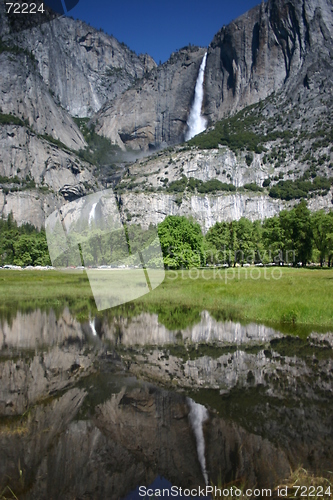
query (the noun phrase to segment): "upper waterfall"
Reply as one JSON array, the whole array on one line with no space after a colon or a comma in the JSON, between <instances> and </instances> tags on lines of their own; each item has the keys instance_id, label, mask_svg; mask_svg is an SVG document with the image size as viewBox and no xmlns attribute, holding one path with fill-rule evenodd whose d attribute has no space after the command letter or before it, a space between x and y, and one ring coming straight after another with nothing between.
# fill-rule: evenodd
<instances>
[{"instance_id":1,"label":"upper waterfall","mask_svg":"<svg viewBox=\"0 0 333 500\"><path fill-rule=\"evenodd\" d=\"M206 120L201 114L204 92L203 84L207 58L207 51L202 60L199 71L196 83L194 101L187 121L188 129L185 136L185 141L189 140L196 135L202 132L206 129Z\"/></svg>"}]
</instances>

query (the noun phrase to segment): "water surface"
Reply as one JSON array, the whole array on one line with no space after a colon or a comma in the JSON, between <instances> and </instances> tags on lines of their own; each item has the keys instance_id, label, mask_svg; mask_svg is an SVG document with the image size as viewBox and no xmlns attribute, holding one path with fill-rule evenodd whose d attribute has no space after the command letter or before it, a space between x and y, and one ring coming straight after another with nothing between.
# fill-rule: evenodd
<instances>
[{"instance_id":1,"label":"water surface","mask_svg":"<svg viewBox=\"0 0 333 500\"><path fill-rule=\"evenodd\" d=\"M312 333L306 338L287 335L262 325L217 321L206 311L200 312L196 321L182 328L170 329L159 320L159 315L140 311L130 314L92 316L82 324L67 309L55 312L36 310L28 312L17 312L0 323L0 489L10 498L10 489L19 499L58 498L127 499L138 497L138 486L165 484L192 489L210 483L245 483L250 486L274 487L299 465L322 474L330 470L333 456L332 393L333 364L332 359L333 334Z\"/></svg>"}]
</instances>

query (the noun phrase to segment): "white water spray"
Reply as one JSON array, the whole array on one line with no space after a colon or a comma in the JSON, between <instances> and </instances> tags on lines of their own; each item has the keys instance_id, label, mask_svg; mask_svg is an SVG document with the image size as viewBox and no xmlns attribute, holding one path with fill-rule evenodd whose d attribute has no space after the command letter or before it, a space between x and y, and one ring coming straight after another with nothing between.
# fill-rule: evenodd
<instances>
[{"instance_id":1,"label":"white water spray","mask_svg":"<svg viewBox=\"0 0 333 500\"><path fill-rule=\"evenodd\" d=\"M206 470L205 447L205 443L203 431L203 423L208 419L209 415L207 410L204 406L199 404L195 402L191 399L187 397L187 402L190 409L189 418L196 440L197 446L197 450L198 458L206 485L208 484L208 475Z\"/></svg>"},{"instance_id":2,"label":"white water spray","mask_svg":"<svg viewBox=\"0 0 333 500\"><path fill-rule=\"evenodd\" d=\"M188 130L185 136L185 141L189 140L196 135L204 131L207 123L205 118L201 114L204 92L203 84L207 58L207 53L205 53L200 66L199 72L196 83L194 101L187 122Z\"/></svg>"},{"instance_id":3,"label":"white water spray","mask_svg":"<svg viewBox=\"0 0 333 500\"><path fill-rule=\"evenodd\" d=\"M88 220L89 226L90 226L92 222L95 218L95 211L97 204L98 203L94 203L92 206L91 210L89 214L89 218Z\"/></svg>"},{"instance_id":4,"label":"white water spray","mask_svg":"<svg viewBox=\"0 0 333 500\"><path fill-rule=\"evenodd\" d=\"M95 319L91 320L90 319L89 323L92 333L95 336L97 336L97 332L95 326Z\"/></svg>"}]
</instances>

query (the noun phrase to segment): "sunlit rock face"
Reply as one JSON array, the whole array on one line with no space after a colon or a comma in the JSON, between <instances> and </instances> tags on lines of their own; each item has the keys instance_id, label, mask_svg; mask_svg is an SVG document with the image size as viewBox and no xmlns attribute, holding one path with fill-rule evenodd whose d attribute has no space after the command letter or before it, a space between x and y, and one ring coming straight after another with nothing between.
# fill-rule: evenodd
<instances>
[{"instance_id":1,"label":"sunlit rock face","mask_svg":"<svg viewBox=\"0 0 333 500\"><path fill-rule=\"evenodd\" d=\"M294 0L287 2L280 0L270 0L254 8L220 30L215 36L209 48L205 81L205 89L206 95L205 110L210 119L214 121L236 110L265 98L273 92L283 91L286 97L293 97L305 87L311 87L312 97L320 93L319 89L312 88L310 81L316 81L316 73L322 72L323 79L331 79L332 72L331 55L333 18L330 0Z\"/></svg>"},{"instance_id":2,"label":"sunlit rock face","mask_svg":"<svg viewBox=\"0 0 333 500\"><path fill-rule=\"evenodd\" d=\"M17 190L17 183L6 182L0 196L0 211L6 218L11 211L19 224L29 222L40 228L44 225L47 216L67 199L80 197L101 187L93 174L94 167L78 158L75 152L87 147L83 136L72 116L88 117L95 113L107 101L118 95L156 66L155 62L147 55L138 56L115 39L86 25L82 22L63 17L15 32L5 16L5 3L0 3L0 35L5 46L16 47L15 57L5 49L0 55L1 76L0 87L0 113L14 115L20 123L13 125L3 124L0 128L0 173L1 177L18 178L23 184L27 177L35 183L35 189Z\"/></svg>"},{"instance_id":3,"label":"sunlit rock face","mask_svg":"<svg viewBox=\"0 0 333 500\"><path fill-rule=\"evenodd\" d=\"M123 204L122 209L135 216L130 223L139 223L146 227L150 224L156 225L164 220L167 215L177 215L191 217L198 221L205 232L217 222L237 220L243 217L253 220L263 220L265 217L277 215L285 204L279 200L274 200L266 195L264 196L241 194L225 194L218 196L212 196L208 195L202 196L187 196L183 198L180 205L176 196L161 193L151 194L142 193L138 194L132 193L124 193L121 197Z\"/></svg>"},{"instance_id":4,"label":"sunlit rock face","mask_svg":"<svg viewBox=\"0 0 333 500\"><path fill-rule=\"evenodd\" d=\"M94 178L92 166L78 159L75 153L87 146L73 117L90 117L97 132L121 147L147 152L183 142L187 133L189 114L195 100L195 89L200 67L207 50L207 61L204 69L202 119L210 126L220 119L257 102L256 119L265 124L259 135L266 135L268 129L291 133L302 152L313 152L309 136L331 128L332 41L333 18L330 0L293 0L287 3L280 0L270 0L251 10L217 33L208 48L186 47L171 55L167 62L159 66L147 55L138 56L115 39L79 21L61 17L13 34L4 14L5 4L0 4L0 33L4 43L24 49L13 57L6 50L0 54L2 77L0 84L0 101L1 113L14 115L23 122L19 125L2 125L0 132L0 176L23 179L30 175L37 188L17 191L15 183L6 183L0 194L0 211L6 218L11 210L19 223L29 222L41 227L45 219L62 201L77 198L102 188L103 178ZM287 147L281 140L265 144L266 152L254 154L251 165L246 164L246 152L238 150L235 154L229 150L187 151L182 157L174 158L170 151L150 166L140 162L136 174L132 168L128 184L138 180L138 188L123 191L121 199L125 217L130 216L131 222L146 225L159 223L168 215L194 216L205 232L217 222L235 220L244 217L254 220L271 217L296 203L270 198L267 190L263 193L240 190L236 193L197 196L187 192L183 195L166 193L163 179L178 180L184 175L204 180L216 179L233 184L239 189L248 183L256 183L259 189L267 178L294 180L301 177L310 166L291 144ZM314 158L320 167L319 175L330 176L331 152L329 146L319 145ZM308 202L310 210L330 209L333 192L333 187L323 196L313 196ZM273 160L275 147L285 159L282 163ZM301 131L309 135L301 139L297 134ZM327 160L322 166L318 161L325 156Z\"/></svg>"},{"instance_id":5,"label":"sunlit rock face","mask_svg":"<svg viewBox=\"0 0 333 500\"><path fill-rule=\"evenodd\" d=\"M176 144L184 140L187 129L187 120L194 96L194 91L198 73L205 50L197 47L187 47L172 55L167 62L155 68L146 76L125 92L105 105L97 114L95 118L97 132L109 138L122 147L126 146L136 150L147 150L151 148L156 148L170 144Z\"/></svg>"},{"instance_id":6,"label":"sunlit rock face","mask_svg":"<svg viewBox=\"0 0 333 500\"><path fill-rule=\"evenodd\" d=\"M152 58L146 54L137 55L126 46L118 42L115 38L80 21L76 21L68 17L59 17L49 22L18 32L11 32L8 28L3 15L4 6L0 6L3 21L1 33L6 43L14 43L32 52L37 62L37 71L45 85L49 87L55 99L70 115L86 117L98 111L103 104L118 95L156 66Z\"/></svg>"},{"instance_id":7,"label":"sunlit rock face","mask_svg":"<svg viewBox=\"0 0 333 500\"><path fill-rule=\"evenodd\" d=\"M331 59L333 19L330 0L294 0L287 3L280 0L270 0L247 12L227 26L223 26L213 39L208 49L207 60L204 77L204 115L212 123L228 114L264 99L274 92L283 94L281 100L285 108L289 99L294 100L299 94L300 122L305 115L309 118L316 107L319 112L321 98L329 104L320 85L323 81L327 89L332 78L332 63ZM147 150L150 144L172 143L183 141L186 130L186 123L193 101L195 84L205 48L200 52L194 68L193 54L187 49L183 49L166 63L152 72L146 79L116 98L102 109L98 116L99 130L117 143ZM181 63L177 68L176 56ZM316 104L311 103L314 97Z\"/></svg>"},{"instance_id":8,"label":"sunlit rock face","mask_svg":"<svg viewBox=\"0 0 333 500\"><path fill-rule=\"evenodd\" d=\"M251 166L246 163L246 152L236 153L224 146L219 148L207 150L192 149L187 151L178 146L172 153L165 151L151 157L139 159L129 167L120 184L121 209L125 217L130 216L130 224L140 224L146 227L150 224L156 225L169 215L192 217L199 223L205 232L217 222L239 220L242 216L254 221L278 215L281 210L293 207L299 200L283 200L270 197L268 191L256 192L244 188L245 185L254 183L260 190L265 180L272 177L272 167L277 178L294 181L310 167L301 158L296 158L288 150L286 154L287 162L278 164L266 159L264 154L253 153ZM204 182L214 179L226 184L231 184L238 190L233 192L224 191L213 193L196 193L187 188L184 192L171 193L163 183L167 179L169 184L182 180L184 176L188 179L194 178ZM315 195L307 201L311 211L323 209L329 210L332 205L333 187L325 196ZM322 175L331 177L330 169L328 165L322 165ZM271 150L278 146L271 144L266 146Z\"/></svg>"},{"instance_id":9,"label":"sunlit rock face","mask_svg":"<svg viewBox=\"0 0 333 500\"><path fill-rule=\"evenodd\" d=\"M0 101L1 113L6 114L12 114L21 119L32 129L27 132L35 132L41 135L46 134L61 142L66 146L74 150L78 150L85 147L86 143L80 131L66 111L56 103L50 92L48 87L41 78L37 70L34 62L27 55L19 53L14 61L9 52L2 52L0 55L0 62L2 70L0 85ZM9 146L12 140L9 135L8 140Z\"/></svg>"}]
</instances>

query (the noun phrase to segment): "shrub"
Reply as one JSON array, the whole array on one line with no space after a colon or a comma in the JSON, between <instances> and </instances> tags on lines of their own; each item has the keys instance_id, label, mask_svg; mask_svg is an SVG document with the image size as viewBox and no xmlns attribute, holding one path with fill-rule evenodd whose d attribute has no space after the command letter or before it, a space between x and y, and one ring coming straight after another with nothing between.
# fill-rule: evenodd
<instances>
[{"instance_id":1,"label":"shrub","mask_svg":"<svg viewBox=\"0 0 333 500\"><path fill-rule=\"evenodd\" d=\"M205 182L194 178L190 178L188 184L188 189L192 191L197 190L198 193L204 194L209 193L213 193L217 191L235 191L236 189L233 184L224 183L216 179L212 179Z\"/></svg>"},{"instance_id":2,"label":"shrub","mask_svg":"<svg viewBox=\"0 0 333 500\"><path fill-rule=\"evenodd\" d=\"M174 181L170 183L167 189L170 192L184 192L187 186L188 181L186 176L183 175L181 179Z\"/></svg>"},{"instance_id":3,"label":"shrub","mask_svg":"<svg viewBox=\"0 0 333 500\"><path fill-rule=\"evenodd\" d=\"M302 178L298 179L294 181L290 180L284 181L280 181L274 186L270 189L269 196L273 198L279 198L285 200L289 200L302 198L306 198L311 193L317 192L317 194L326 195L330 188L333 183L333 178L328 178L317 176L312 180L308 180L308 173L305 173Z\"/></svg>"},{"instance_id":4,"label":"shrub","mask_svg":"<svg viewBox=\"0 0 333 500\"><path fill-rule=\"evenodd\" d=\"M255 192L259 192L263 191L263 188L259 186L255 183L248 183L243 186L244 188L245 189L250 190Z\"/></svg>"},{"instance_id":5,"label":"shrub","mask_svg":"<svg viewBox=\"0 0 333 500\"><path fill-rule=\"evenodd\" d=\"M253 155L247 154L245 158L247 164L249 167L252 163L253 159Z\"/></svg>"}]
</instances>

